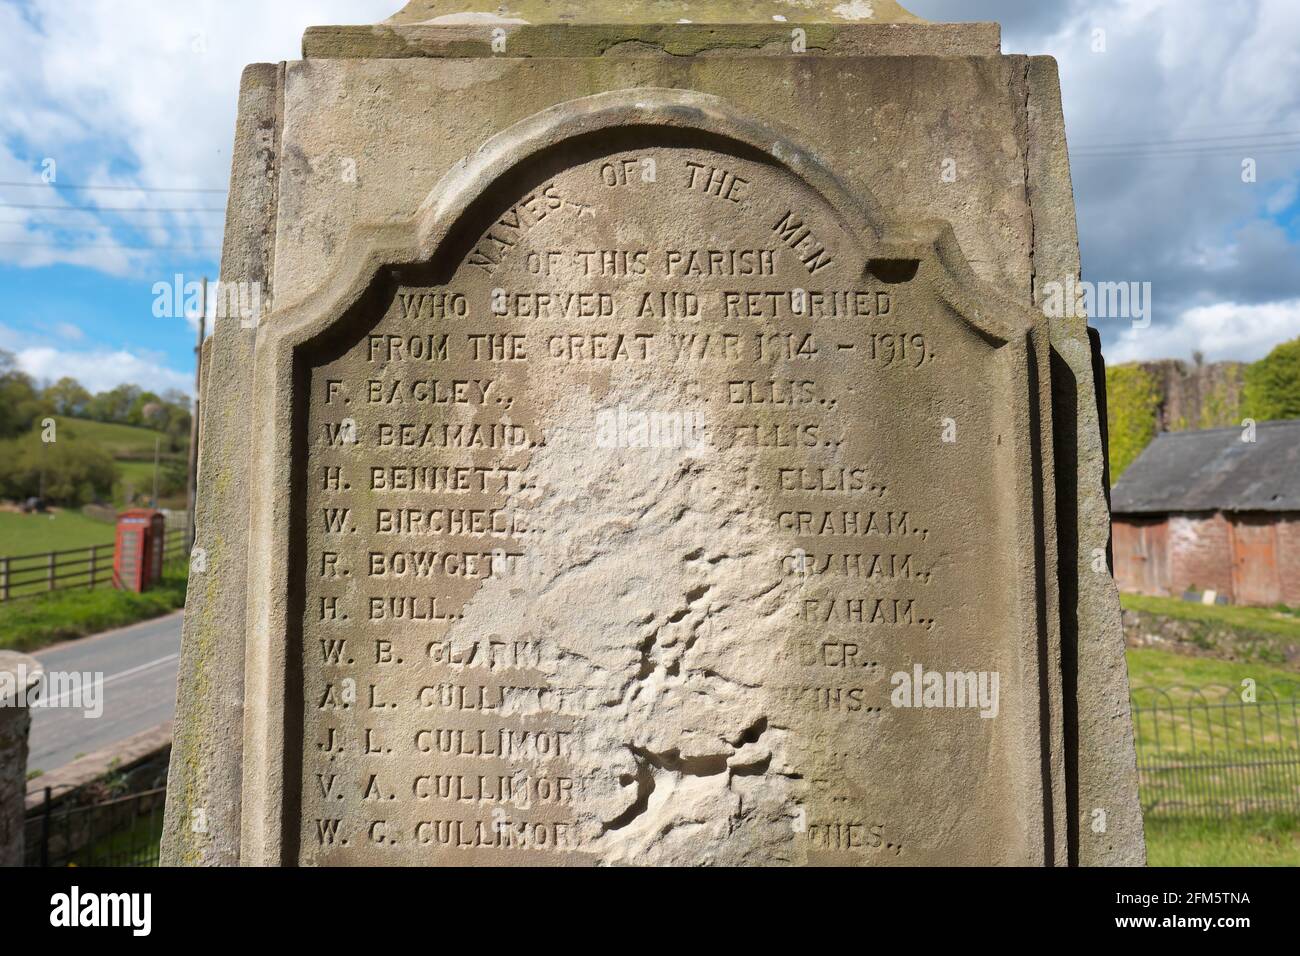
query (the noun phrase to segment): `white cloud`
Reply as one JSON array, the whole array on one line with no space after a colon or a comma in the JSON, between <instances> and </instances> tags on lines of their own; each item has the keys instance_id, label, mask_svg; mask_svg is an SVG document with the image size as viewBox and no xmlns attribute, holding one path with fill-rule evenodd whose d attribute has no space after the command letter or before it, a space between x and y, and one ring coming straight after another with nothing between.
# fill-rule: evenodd
<instances>
[{"instance_id":1,"label":"white cloud","mask_svg":"<svg viewBox=\"0 0 1300 956\"><path fill-rule=\"evenodd\" d=\"M115 240L113 231L98 214L79 210L60 193L48 187L34 188L0 188L0 203L18 205L0 209L0 261L32 268L59 263L78 265L116 276L130 275L143 265L146 256L122 248ZM0 141L0 182L40 182L40 177ZM19 208L32 203L55 207L51 209ZM66 241L66 245L53 245L55 238Z\"/></svg>"},{"instance_id":2,"label":"white cloud","mask_svg":"<svg viewBox=\"0 0 1300 956\"><path fill-rule=\"evenodd\" d=\"M1128 329L1121 333L1113 345L1105 350L1107 361L1112 364L1175 357L1187 357L1197 350L1209 361L1235 360L1254 361L1268 353L1274 345L1300 334L1300 298L1257 304L1220 303L1188 309L1163 328Z\"/></svg>"},{"instance_id":3,"label":"white cloud","mask_svg":"<svg viewBox=\"0 0 1300 956\"><path fill-rule=\"evenodd\" d=\"M52 382L66 376L72 376L93 393L110 389L118 385L130 383L159 394L170 389L177 389L189 394L193 392L193 376L176 371L161 364L154 358L122 350L69 351L43 346L20 349L16 354L19 366L39 382Z\"/></svg>"},{"instance_id":4,"label":"white cloud","mask_svg":"<svg viewBox=\"0 0 1300 956\"><path fill-rule=\"evenodd\" d=\"M22 347L23 337L19 332L0 323L0 350L12 352L16 352Z\"/></svg>"},{"instance_id":5,"label":"white cloud","mask_svg":"<svg viewBox=\"0 0 1300 956\"><path fill-rule=\"evenodd\" d=\"M1096 281L1152 281L1158 295L1154 325L1134 341L1101 324L1108 356L1135 354L1185 357L1195 331L1185 317L1217 302L1232 310L1288 302L1300 294L1300 246L1271 220L1294 203L1300 178L1300 153L1277 150L1278 134L1300 128L1300 14L1297 0L1034 0L915 0L910 8L935 19L1001 19L1010 51L1054 54L1060 63L1086 277ZM0 5L0 181L35 178L42 158L56 159L60 182L224 188L228 180L239 76L245 64L298 58L303 29L314 24L379 22L400 8L403 0L192 0L174 4L151 0L34 0ZM127 248L134 245L204 247L218 243L221 214L136 212L113 218L92 212L0 210L0 261L32 267L65 261L113 275L153 275L159 256ZM134 208L224 206L224 195L126 191L74 193L0 187L0 202L99 203ZM1104 158L1097 146L1206 138L1258 148L1259 183L1241 183L1239 154L1180 154L1176 148L1148 148ZM50 247L52 222L75 228L76 249ZM1092 52L1095 29L1106 31L1106 52Z\"/></svg>"},{"instance_id":6,"label":"white cloud","mask_svg":"<svg viewBox=\"0 0 1300 956\"><path fill-rule=\"evenodd\" d=\"M1270 215L1279 215L1295 203L1300 185L1297 180L1291 180L1285 184L1268 199L1267 210Z\"/></svg>"},{"instance_id":7,"label":"white cloud","mask_svg":"<svg viewBox=\"0 0 1300 956\"><path fill-rule=\"evenodd\" d=\"M304 28L315 24L366 23L384 19L401 6L401 0L233 0L174 3L139 0L70 3L65 0L35 0L25 5L0 3L0 143L8 143L18 156L0 147L0 180L40 182L40 163L47 158L56 161L58 184L222 188L227 184L240 74L245 64L298 58ZM120 215L7 209L0 225L0 261L31 267L66 262L118 275L138 274L158 257L132 247L157 245L192 250L203 258L216 258L223 216L209 213L140 211ZM225 206L224 195L131 191L59 191L45 187L0 187L0 202L108 206L144 210L165 206L187 209ZM55 223L88 230L69 237L37 223Z\"/></svg>"},{"instance_id":8,"label":"white cloud","mask_svg":"<svg viewBox=\"0 0 1300 956\"><path fill-rule=\"evenodd\" d=\"M1107 359L1188 358L1195 347L1221 357L1257 357L1271 345L1300 333L1300 326L1276 320L1300 294L1300 242L1272 219L1294 204L1300 177L1300 150L1295 149L1295 131L1300 129L1300 84L1286 80L1300 74L1300 4L1293 0L1237 0L1230 4L1193 0L1074 0L1070 2L1022 4L1040 18L1015 33L1016 51L1053 54L1059 63L1079 223L1084 278L1094 281L1151 281L1156 294L1152 327L1125 333L1119 323L1098 322ZM1242 159L1249 156L1258 162L1258 182L1242 182ZM1000 0L969 0L961 5L973 15L999 5ZM1094 52L1094 29L1105 31L1105 52ZM1220 335L1212 324L1221 318L1230 332Z\"/></svg>"}]
</instances>

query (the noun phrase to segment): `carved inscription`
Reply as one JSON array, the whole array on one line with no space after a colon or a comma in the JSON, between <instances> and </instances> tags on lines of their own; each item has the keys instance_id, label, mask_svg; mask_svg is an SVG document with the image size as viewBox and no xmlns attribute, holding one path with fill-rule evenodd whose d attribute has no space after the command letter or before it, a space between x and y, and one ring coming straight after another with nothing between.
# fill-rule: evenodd
<instances>
[{"instance_id":1,"label":"carved inscription","mask_svg":"<svg viewBox=\"0 0 1300 956\"><path fill-rule=\"evenodd\" d=\"M935 303L925 273L885 280L871 272L854 229L798 178L773 166L701 148L654 148L583 161L534 184L507 188L439 284L404 280L382 314L359 317L346 345L311 360L302 508L302 740L299 854L304 863L919 863L984 845L989 829L1004 826L1008 744L1000 722L969 712L900 708L891 698L891 674L926 669L1005 671L1013 570L999 488L1006 488L1007 374L991 348Z\"/></svg>"}]
</instances>

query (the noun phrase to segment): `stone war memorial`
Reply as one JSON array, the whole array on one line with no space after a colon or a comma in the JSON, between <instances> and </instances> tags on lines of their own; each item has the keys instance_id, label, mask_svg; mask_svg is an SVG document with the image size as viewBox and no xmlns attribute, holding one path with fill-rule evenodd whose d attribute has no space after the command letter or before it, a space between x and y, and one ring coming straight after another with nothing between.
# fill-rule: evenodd
<instances>
[{"instance_id":1,"label":"stone war memorial","mask_svg":"<svg viewBox=\"0 0 1300 956\"><path fill-rule=\"evenodd\" d=\"M1052 58L1002 55L997 24L928 24L890 0L413 2L380 25L309 28L300 62L248 66L242 81L222 273L223 296L256 307L224 310L205 348L197 540L186 617L162 862L187 865L436 866L665 865L1057 866L1142 865L1144 852L1118 600L1110 573L1100 354L1084 319L1045 318L1041 290L1080 271L1058 72Z\"/></svg>"}]
</instances>

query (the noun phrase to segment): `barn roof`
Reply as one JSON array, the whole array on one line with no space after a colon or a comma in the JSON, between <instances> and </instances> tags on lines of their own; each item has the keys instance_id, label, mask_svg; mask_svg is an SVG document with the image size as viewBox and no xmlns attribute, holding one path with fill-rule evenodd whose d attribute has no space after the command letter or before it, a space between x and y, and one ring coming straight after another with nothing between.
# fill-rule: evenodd
<instances>
[{"instance_id":1,"label":"barn roof","mask_svg":"<svg viewBox=\"0 0 1300 956\"><path fill-rule=\"evenodd\" d=\"M1160 434L1125 472L1112 491L1112 511L1117 514L1220 511L1300 511L1300 419L1257 424L1255 442L1244 442L1242 427Z\"/></svg>"}]
</instances>

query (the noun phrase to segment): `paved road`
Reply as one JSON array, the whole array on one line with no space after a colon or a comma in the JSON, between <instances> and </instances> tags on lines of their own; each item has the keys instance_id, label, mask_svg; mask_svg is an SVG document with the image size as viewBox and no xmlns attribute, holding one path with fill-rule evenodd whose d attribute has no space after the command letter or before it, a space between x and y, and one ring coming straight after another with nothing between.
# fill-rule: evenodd
<instances>
[{"instance_id":1,"label":"paved road","mask_svg":"<svg viewBox=\"0 0 1300 956\"><path fill-rule=\"evenodd\" d=\"M179 613L59 646L34 654L48 672L86 672L102 675L102 716L89 719L81 707L64 706L33 709L28 770L52 771L81 756L151 728L174 717L175 693L183 614Z\"/></svg>"}]
</instances>

